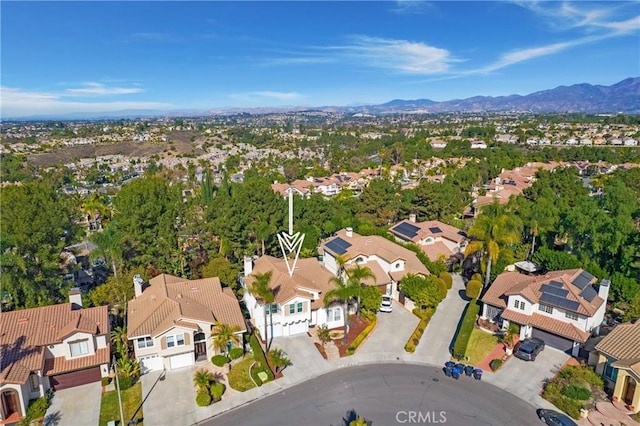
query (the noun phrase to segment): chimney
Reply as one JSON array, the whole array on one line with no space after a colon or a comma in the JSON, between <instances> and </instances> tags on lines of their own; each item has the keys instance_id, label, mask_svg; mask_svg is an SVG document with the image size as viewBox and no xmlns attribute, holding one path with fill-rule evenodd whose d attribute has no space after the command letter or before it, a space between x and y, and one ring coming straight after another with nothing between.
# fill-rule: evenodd
<instances>
[{"instance_id":1,"label":"chimney","mask_svg":"<svg viewBox=\"0 0 640 426\"><path fill-rule=\"evenodd\" d=\"M605 302L607 301L610 287L611 281L607 279L602 279L599 285L598 292L598 296L604 300Z\"/></svg>"},{"instance_id":2,"label":"chimney","mask_svg":"<svg viewBox=\"0 0 640 426\"><path fill-rule=\"evenodd\" d=\"M135 274L133 278L134 289L135 291L135 296L136 298L142 295L143 291L143 280L139 274Z\"/></svg>"},{"instance_id":3,"label":"chimney","mask_svg":"<svg viewBox=\"0 0 640 426\"><path fill-rule=\"evenodd\" d=\"M417 222L416 221L416 214L410 214L409 217L409 221L413 223Z\"/></svg>"},{"instance_id":4,"label":"chimney","mask_svg":"<svg viewBox=\"0 0 640 426\"><path fill-rule=\"evenodd\" d=\"M253 266L253 261L251 256L244 256L244 275L245 277L249 276L252 272Z\"/></svg>"},{"instance_id":5,"label":"chimney","mask_svg":"<svg viewBox=\"0 0 640 426\"><path fill-rule=\"evenodd\" d=\"M353 235L353 228L351 227L347 227L346 230L346 237L347 237L351 238Z\"/></svg>"},{"instance_id":6,"label":"chimney","mask_svg":"<svg viewBox=\"0 0 640 426\"><path fill-rule=\"evenodd\" d=\"M69 302L72 303L72 310L81 309L83 307L81 291L78 287L75 287L70 289L68 294L69 296Z\"/></svg>"}]
</instances>

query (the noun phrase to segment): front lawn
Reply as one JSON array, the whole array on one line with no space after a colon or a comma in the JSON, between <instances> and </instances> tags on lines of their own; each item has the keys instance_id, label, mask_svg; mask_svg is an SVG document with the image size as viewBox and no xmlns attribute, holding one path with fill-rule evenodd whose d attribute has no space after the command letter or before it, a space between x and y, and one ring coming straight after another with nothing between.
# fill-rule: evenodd
<instances>
[{"instance_id":1,"label":"front lawn","mask_svg":"<svg viewBox=\"0 0 640 426\"><path fill-rule=\"evenodd\" d=\"M121 392L121 396L125 422L126 425L135 415L136 419L143 420L142 405L142 393L140 381L130 388ZM113 390L102 394L99 423L100 426L106 426L109 421L116 420L119 425L120 421L120 412L117 391ZM139 425L142 425L142 421L140 421Z\"/></svg>"},{"instance_id":2,"label":"front lawn","mask_svg":"<svg viewBox=\"0 0 640 426\"><path fill-rule=\"evenodd\" d=\"M233 389L243 392L256 386L251 377L249 371L249 369L255 360L253 355L247 354L243 360L233 364L227 376L229 385Z\"/></svg>"},{"instance_id":3,"label":"front lawn","mask_svg":"<svg viewBox=\"0 0 640 426\"><path fill-rule=\"evenodd\" d=\"M468 359L467 363L474 365L478 364L483 361L486 356L492 351L499 342L498 336L496 336L476 328L474 328L470 336L465 354L466 359Z\"/></svg>"}]
</instances>

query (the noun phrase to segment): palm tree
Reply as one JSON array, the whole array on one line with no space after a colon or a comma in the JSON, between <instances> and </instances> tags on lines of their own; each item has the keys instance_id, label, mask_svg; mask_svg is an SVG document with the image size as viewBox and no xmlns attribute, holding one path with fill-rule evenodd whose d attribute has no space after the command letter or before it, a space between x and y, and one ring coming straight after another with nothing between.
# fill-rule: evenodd
<instances>
[{"instance_id":1,"label":"palm tree","mask_svg":"<svg viewBox=\"0 0 640 426\"><path fill-rule=\"evenodd\" d=\"M510 214L496 200L494 203L485 207L482 213L471 227L468 233L474 240L467 247L465 251L466 256L480 252L487 257L484 288L488 287L491 271L491 266L497 262L500 257L502 247L508 245L514 244L520 241L521 236L522 224L518 218Z\"/></svg>"},{"instance_id":2,"label":"palm tree","mask_svg":"<svg viewBox=\"0 0 640 426\"><path fill-rule=\"evenodd\" d=\"M286 354L283 350L279 348L275 348L268 352L268 358L275 369L276 374L281 371L288 366L292 365L291 361L286 355Z\"/></svg>"},{"instance_id":3,"label":"palm tree","mask_svg":"<svg viewBox=\"0 0 640 426\"><path fill-rule=\"evenodd\" d=\"M215 377L213 373L206 369L203 368L196 371L194 375L193 380L194 386L198 388L198 390L203 391L208 391L209 386L211 382L215 381Z\"/></svg>"},{"instance_id":4,"label":"palm tree","mask_svg":"<svg viewBox=\"0 0 640 426\"><path fill-rule=\"evenodd\" d=\"M241 335L237 334L241 330L239 326L224 324L219 322L215 322L211 332L212 344L218 351L226 356L228 355L230 342L240 346L242 339Z\"/></svg>"},{"instance_id":5,"label":"palm tree","mask_svg":"<svg viewBox=\"0 0 640 426\"><path fill-rule=\"evenodd\" d=\"M345 282L342 278L336 277L331 277L330 282L334 284L335 288L326 293L324 297L324 303L326 308L332 301L338 300L343 304L344 320L344 342L346 345L347 339L347 327L348 305L349 300L355 295L357 294L358 290L353 287L353 281L349 282L350 281Z\"/></svg>"},{"instance_id":6,"label":"palm tree","mask_svg":"<svg viewBox=\"0 0 640 426\"><path fill-rule=\"evenodd\" d=\"M126 357L128 354L128 343L127 332L126 327L118 326L113 329L110 334L111 342L116 346L116 350L120 355L122 357Z\"/></svg>"},{"instance_id":7,"label":"palm tree","mask_svg":"<svg viewBox=\"0 0 640 426\"><path fill-rule=\"evenodd\" d=\"M97 247L92 254L103 255L106 259L111 261L114 276L117 278L117 261L121 261L122 257L122 251L121 236L115 227L114 223L112 222L101 231L92 235L91 240Z\"/></svg>"},{"instance_id":8,"label":"palm tree","mask_svg":"<svg viewBox=\"0 0 640 426\"><path fill-rule=\"evenodd\" d=\"M364 266L356 265L357 267L347 270L348 281L347 279L348 286L353 287L356 292L357 298L357 314L358 318L360 317L361 293L361 289L364 284L364 280L371 279L376 283L376 277L368 267Z\"/></svg>"},{"instance_id":9,"label":"palm tree","mask_svg":"<svg viewBox=\"0 0 640 426\"><path fill-rule=\"evenodd\" d=\"M254 281L249 291L255 296L263 302L264 322L265 344L267 352L268 352L270 344L268 337L267 326L267 305L269 305L269 314L271 320L272 313L272 305L275 300L275 296L270 287L270 283L272 275L272 270L261 274L253 274ZM272 321L271 322L271 327L273 326Z\"/></svg>"}]
</instances>

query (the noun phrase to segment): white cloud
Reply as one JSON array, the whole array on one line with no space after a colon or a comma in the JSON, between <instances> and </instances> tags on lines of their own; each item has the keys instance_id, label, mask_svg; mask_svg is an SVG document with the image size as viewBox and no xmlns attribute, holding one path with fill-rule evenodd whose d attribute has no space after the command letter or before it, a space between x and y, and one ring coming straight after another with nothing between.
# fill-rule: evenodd
<instances>
[{"instance_id":1,"label":"white cloud","mask_svg":"<svg viewBox=\"0 0 640 426\"><path fill-rule=\"evenodd\" d=\"M400 14L423 14L433 7L432 3L420 0L396 0L393 7L390 10L395 13Z\"/></svg>"},{"instance_id":2,"label":"white cloud","mask_svg":"<svg viewBox=\"0 0 640 426\"><path fill-rule=\"evenodd\" d=\"M68 101L64 99L65 94L26 91L18 88L4 87L0 87L0 115L3 117L21 117L37 115L62 115L72 113L92 113L109 112L133 109L168 109L174 106L168 103L137 101L91 102Z\"/></svg>"},{"instance_id":3,"label":"white cloud","mask_svg":"<svg viewBox=\"0 0 640 426\"><path fill-rule=\"evenodd\" d=\"M82 84L85 87L65 89L64 94L70 96L99 96L110 95L131 94L143 92L142 88L132 87L106 87L103 83L87 82Z\"/></svg>"},{"instance_id":4,"label":"white cloud","mask_svg":"<svg viewBox=\"0 0 640 426\"><path fill-rule=\"evenodd\" d=\"M404 40L379 38L366 36L354 36L351 44L333 47L333 49L343 50L345 56L349 56L358 60L367 62L371 66L389 69L411 74L434 74L448 72L451 63L460 61L451 56L448 50L427 45L423 43Z\"/></svg>"}]
</instances>

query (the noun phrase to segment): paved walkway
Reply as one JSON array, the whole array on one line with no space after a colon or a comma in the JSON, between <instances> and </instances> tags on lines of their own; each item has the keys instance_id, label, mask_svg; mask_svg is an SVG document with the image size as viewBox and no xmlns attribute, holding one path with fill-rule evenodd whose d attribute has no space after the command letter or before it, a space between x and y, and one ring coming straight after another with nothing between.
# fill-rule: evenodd
<instances>
[{"instance_id":1,"label":"paved walkway","mask_svg":"<svg viewBox=\"0 0 640 426\"><path fill-rule=\"evenodd\" d=\"M99 422L100 406L99 406L102 394L102 387L101 382L92 383L56 391L51 401L51 406L46 410L44 425L68 426L96 426Z\"/></svg>"},{"instance_id":2,"label":"paved walkway","mask_svg":"<svg viewBox=\"0 0 640 426\"><path fill-rule=\"evenodd\" d=\"M439 305L434 315L431 319L413 355L414 362L422 362L435 365L442 365L451 358L450 353L450 348L453 344L459 321L468 302L465 296L465 284L462 277L457 274L452 274L453 280L453 284L446 297Z\"/></svg>"}]
</instances>

